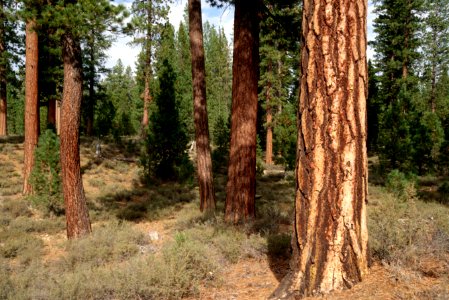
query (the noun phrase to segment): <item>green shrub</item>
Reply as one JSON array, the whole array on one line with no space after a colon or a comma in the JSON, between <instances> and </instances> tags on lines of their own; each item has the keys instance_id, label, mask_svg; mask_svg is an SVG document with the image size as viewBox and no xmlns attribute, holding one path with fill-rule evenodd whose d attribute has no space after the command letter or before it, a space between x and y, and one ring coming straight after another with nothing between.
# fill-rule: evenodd
<instances>
[{"instance_id":1,"label":"green shrub","mask_svg":"<svg viewBox=\"0 0 449 300\"><path fill-rule=\"evenodd\" d=\"M61 173L61 169L59 157L59 137L51 130L46 130L40 137L35 152L35 164L31 174L30 181L33 187L33 195L31 198L34 203L47 211L58 215L64 213L64 206L62 194L62 186L60 174Z\"/></svg>"},{"instance_id":2,"label":"green shrub","mask_svg":"<svg viewBox=\"0 0 449 300\"><path fill-rule=\"evenodd\" d=\"M407 175L395 169L388 174L386 180L386 186L387 190L395 195L395 196L404 201L414 199L417 197L416 182L416 176L411 174Z\"/></svg>"},{"instance_id":3,"label":"green shrub","mask_svg":"<svg viewBox=\"0 0 449 300\"><path fill-rule=\"evenodd\" d=\"M276 235L272 235L268 236L267 241L268 253L270 256L279 257L288 257L290 256L291 248L291 236L287 234L274 234Z\"/></svg>"},{"instance_id":4,"label":"green shrub","mask_svg":"<svg viewBox=\"0 0 449 300\"><path fill-rule=\"evenodd\" d=\"M438 188L438 191L440 195L440 202L445 204L449 204L449 183L448 181L444 181Z\"/></svg>"}]
</instances>

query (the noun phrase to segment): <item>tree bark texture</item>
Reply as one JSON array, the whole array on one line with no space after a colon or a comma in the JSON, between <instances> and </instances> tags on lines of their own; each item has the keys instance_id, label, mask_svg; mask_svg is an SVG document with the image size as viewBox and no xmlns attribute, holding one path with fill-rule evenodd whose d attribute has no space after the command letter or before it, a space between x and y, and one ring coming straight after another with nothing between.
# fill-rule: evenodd
<instances>
[{"instance_id":1,"label":"tree bark texture","mask_svg":"<svg viewBox=\"0 0 449 300\"><path fill-rule=\"evenodd\" d=\"M145 54L144 81L145 79L144 86L144 90L143 97L144 107L142 119L142 134L144 134L149 124L149 107L152 100L150 88L151 84L151 74L152 74L151 70L152 56L151 58L152 52L152 42L153 36L152 29L152 25L149 25L147 29L146 36ZM149 24L152 24L153 20L153 12L152 1L149 1L149 5L147 7L147 15Z\"/></svg>"},{"instance_id":2,"label":"tree bark texture","mask_svg":"<svg viewBox=\"0 0 449 300\"><path fill-rule=\"evenodd\" d=\"M57 135L60 135L61 121L61 101L56 100L56 108L55 112L56 126L56 131Z\"/></svg>"},{"instance_id":3,"label":"tree bark texture","mask_svg":"<svg viewBox=\"0 0 449 300\"><path fill-rule=\"evenodd\" d=\"M47 124L53 126L56 131L56 100L54 97L50 97L48 101L47 108Z\"/></svg>"},{"instance_id":4,"label":"tree bark texture","mask_svg":"<svg viewBox=\"0 0 449 300\"><path fill-rule=\"evenodd\" d=\"M360 282L368 271L367 258L367 245L368 237L366 219L367 180L366 121L367 75L366 52L366 18L367 2L363 0L305 0L303 10L301 64L302 72L299 105L299 124L297 168L297 183L294 232L292 241L293 253L291 264L291 273L284 279L273 298L290 298L325 293L335 290L352 287L355 283Z\"/></svg>"},{"instance_id":5,"label":"tree bark texture","mask_svg":"<svg viewBox=\"0 0 449 300\"><path fill-rule=\"evenodd\" d=\"M32 187L29 181L29 178L34 165L34 151L38 143L39 127L39 114L38 91L38 35L35 29L36 24L34 20L28 20L26 24L26 52L25 75L25 108L24 125L25 129L24 152L24 175L23 194L26 195L32 193Z\"/></svg>"},{"instance_id":6,"label":"tree bark texture","mask_svg":"<svg viewBox=\"0 0 449 300\"><path fill-rule=\"evenodd\" d=\"M270 86L267 88L266 95L266 121L267 125L266 140L266 159L265 161L267 165L272 165L273 163L273 133L272 120L273 122L272 110L270 102L270 96L271 98L270 91L271 91Z\"/></svg>"},{"instance_id":7,"label":"tree bark texture","mask_svg":"<svg viewBox=\"0 0 449 300\"><path fill-rule=\"evenodd\" d=\"M0 0L0 136L7 136L7 89L6 91L7 86L6 71L7 71L6 66L6 46L5 35L4 16L3 11L4 7L4 3Z\"/></svg>"},{"instance_id":8,"label":"tree bark texture","mask_svg":"<svg viewBox=\"0 0 449 300\"><path fill-rule=\"evenodd\" d=\"M81 51L79 41L75 40L69 31L62 36L62 46L64 70L64 76L63 97L61 111L60 150L63 190L67 228L67 236L69 239L83 236L91 232L91 228L81 174L80 165L79 140L80 113L82 97L82 74Z\"/></svg>"},{"instance_id":9,"label":"tree bark texture","mask_svg":"<svg viewBox=\"0 0 449 300\"><path fill-rule=\"evenodd\" d=\"M234 32L233 71L231 126L230 155L228 169L227 193L225 207L225 221L236 223L255 217L256 163L256 135L258 88L258 74L259 56L258 52L259 40L259 17L260 1L251 1L235 0Z\"/></svg>"},{"instance_id":10,"label":"tree bark texture","mask_svg":"<svg viewBox=\"0 0 449 300\"><path fill-rule=\"evenodd\" d=\"M209 139L209 132L206 93L205 64L201 9L201 0L189 0L189 29L192 65L193 98L195 131L197 158L197 173L200 195L200 211L214 211L216 204L215 194L213 180L211 153Z\"/></svg>"}]
</instances>

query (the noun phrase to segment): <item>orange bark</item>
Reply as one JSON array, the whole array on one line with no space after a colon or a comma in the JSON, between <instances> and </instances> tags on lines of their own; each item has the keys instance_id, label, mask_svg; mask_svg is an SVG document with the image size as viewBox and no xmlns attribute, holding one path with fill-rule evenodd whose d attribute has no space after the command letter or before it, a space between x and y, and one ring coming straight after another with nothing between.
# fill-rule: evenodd
<instances>
[{"instance_id":1,"label":"orange bark","mask_svg":"<svg viewBox=\"0 0 449 300\"><path fill-rule=\"evenodd\" d=\"M34 20L28 20L26 26L26 53L25 76L25 120L24 124L25 128L24 153L24 175L23 194L27 195L32 192L32 187L30 184L29 179L34 163L34 151L38 143L39 127L39 114L38 91L38 36L35 30L36 24Z\"/></svg>"},{"instance_id":2,"label":"orange bark","mask_svg":"<svg viewBox=\"0 0 449 300\"><path fill-rule=\"evenodd\" d=\"M82 97L82 74L81 49L78 41L69 33L65 33L62 39L62 46L64 69L64 78L63 97L61 111L60 147L61 170L67 229L67 236L69 239L83 236L91 233L91 228L81 174L80 164L79 143L79 130L81 113L80 113Z\"/></svg>"},{"instance_id":3,"label":"orange bark","mask_svg":"<svg viewBox=\"0 0 449 300\"><path fill-rule=\"evenodd\" d=\"M290 273L284 280L274 295L276 299L308 296L351 287L362 280L368 271L366 208L367 190L366 113L367 81L366 46L366 20L367 2L363 0L355 0L315 1L305 0L303 10L301 62L302 73L299 106L299 123L295 220L292 244L293 250Z\"/></svg>"}]
</instances>

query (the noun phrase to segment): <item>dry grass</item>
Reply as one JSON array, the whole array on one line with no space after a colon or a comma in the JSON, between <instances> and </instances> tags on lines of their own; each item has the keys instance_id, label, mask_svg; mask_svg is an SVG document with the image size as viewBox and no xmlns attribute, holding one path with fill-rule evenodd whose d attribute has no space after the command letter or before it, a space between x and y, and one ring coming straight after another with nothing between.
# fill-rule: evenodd
<instances>
[{"instance_id":1,"label":"dry grass","mask_svg":"<svg viewBox=\"0 0 449 300\"><path fill-rule=\"evenodd\" d=\"M222 212L224 202L226 178L220 174L215 181L219 208L214 216L200 214L197 186L169 183L145 187L140 183L138 166L132 161L117 161L116 157L133 158L132 147L103 145L104 158L94 158L94 141L83 141L82 155L83 176L94 232L89 237L72 243L65 240L64 217L45 217L28 202L20 197L21 178L20 145L0 142L0 168L16 175L0 178L0 193L11 191L12 196L0 198L0 268L5 271L0 273L0 299L139 299L222 298L232 294L239 299L262 299L269 295L287 270L290 253L290 235L295 187L293 177L282 174L269 174L258 178L257 218L249 224L236 227L224 224ZM383 279L368 278L367 282L373 286L372 295L385 295L400 299L447 299L449 282L449 208L436 202L425 202L417 198L399 200L380 186L370 186L369 213L370 246L376 264L373 275ZM329 299L360 299L355 288L353 296L346 294ZM148 232L157 230L161 238L156 241L151 240ZM375 291L389 285L397 287L397 291ZM412 285L420 287L413 290L400 288Z\"/></svg>"}]
</instances>

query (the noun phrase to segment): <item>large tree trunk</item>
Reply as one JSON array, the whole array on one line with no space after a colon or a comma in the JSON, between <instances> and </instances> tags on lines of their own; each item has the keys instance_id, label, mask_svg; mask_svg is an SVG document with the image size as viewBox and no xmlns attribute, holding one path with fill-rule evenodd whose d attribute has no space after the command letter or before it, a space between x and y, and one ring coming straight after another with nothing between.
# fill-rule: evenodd
<instances>
[{"instance_id":1,"label":"large tree trunk","mask_svg":"<svg viewBox=\"0 0 449 300\"><path fill-rule=\"evenodd\" d=\"M230 155L228 169L227 193L225 207L225 220L236 223L255 217L256 161L256 134L258 87L258 73L259 57L258 53L259 35L259 17L260 1L253 1L235 0L234 34L233 71L232 105L231 126Z\"/></svg>"},{"instance_id":2,"label":"large tree trunk","mask_svg":"<svg viewBox=\"0 0 449 300\"><path fill-rule=\"evenodd\" d=\"M209 140L209 133L208 118L206 96L205 63L203 41L202 21L201 12L201 0L189 0L189 30L191 51L194 110L195 131L197 155L197 173L199 185L200 197L200 211L214 211L216 202L213 181L212 164Z\"/></svg>"},{"instance_id":3,"label":"large tree trunk","mask_svg":"<svg viewBox=\"0 0 449 300\"><path fill-rule=\"evenodd\" d=\"M3 12L4 8L4 4L2 0L0 0L0 136L7 136L7 93L6 89L7 87L6 70L7 72L6 65L5 55L6 53L6 48L4 16Z\"/></svg>"},{"instance_id":4,"label":"large tree trunk","mask_svg":"<svg viewBox=\"0 0 449 300\"><path fill-rule=\"evenodd\" d=\"M26 26L26 53L25 76L25 108L24 125L25 129L24 152L24 175L23 194L27 195L32 192L32 188L30 184L29 179L34 163L34 151L38 143L39 127L39 114L38 91L38 35L35 29L36 24L34 20L28 20Z\"/></svg>"},{"instance_id":5,"label":"large tree trunk","mask_svg":"<svg viewBox=\"0 0 449 300\"><path fill-rule=\"evenodd\" d=\"M62 38L62 46L64 69L64 79L63 96L61 112L60 150L63 190L67 228L67 235L69 239L79 237L90 233L91 229L82 180L80 167L79 140L80 113L82 97L82 76L81 49L78 41L69 33L65 33Z\"/></svg>"},{"instance_id":6,"label":"large tree trunk","mask_svg":"<svg viewBox=\"0 0 449 300\"><path fill-rule=\"evenodd\" d=\"M322 0L316 1L304 0L302 34L302 71L299 107L299 127L297 169L297 184L294 231L292 242L293 256L291 263L291 272L284 280L274 295L275 298L292 298L296 296L307 296L350 287L361 280L368 271L367 260L367 245L368 237L366 221L367 180L366 126L367 70L366 57L366 19L367 1L334 0L330 2Z\"/></svg>"}]
</instances>

